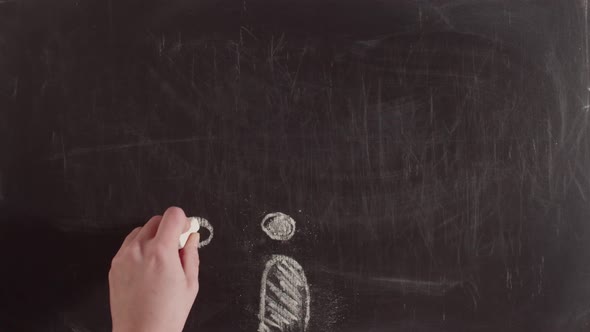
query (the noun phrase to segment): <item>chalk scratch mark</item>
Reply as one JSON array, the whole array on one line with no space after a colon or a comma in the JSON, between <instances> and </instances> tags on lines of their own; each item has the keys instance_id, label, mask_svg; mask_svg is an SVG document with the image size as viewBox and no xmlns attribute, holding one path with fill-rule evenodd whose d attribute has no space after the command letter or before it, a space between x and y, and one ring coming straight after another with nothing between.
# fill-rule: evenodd
<instances>
[{"instance_id":1,"label":"chalk scratch mark","mask_svg":"<svg viewBox=\"0 0 590 332\"><path fill-rule=\"evenodd\" d=\"M389 285L399 289L401 292L439 296L446 294L449 291L462 285L462 281L442 280L438 281L424 280L416 280L403 278L389 277L372 277L370 280Z\"/></svg>"},{"instance_id":2,"label":"chalk scratch mark","mask_svg":"<svg viewBox=\"0 0 590 332\"><path fill-rule=\"evenodd\" d=\"M378 276L365 276L352 273L322 269L320 271L345 278L376 285L382 290L388 290L408 294L432 296L443 296L455 289L465 289L471 296L475 305L477 305L477 300L479 297L479 293L474 282L460 279L456 280L441 279L439 280L425 280L400 277Z\"/></svg>"},{"instance_id":3,"label":"chalk scratch mark","mask_svg":"<svg viewBox=\"0 0 590 332\"><path fill-rule=\"evenodd\" d=\"M214 137L195 136L191 137L176 139L150 140L133 143L116 144L108 145L103 145L95 147L91 147L75 148L67 152L63 151L61 153L57 153L48 158L48 160L56 160L63 159L66 157L70 157L86 155L91 153L110 152L114 152L127 149L147 147L158 145L167 145L179 143L187 143L201 141L209 141L217 139Z\"/></svg>"}]
</instances>

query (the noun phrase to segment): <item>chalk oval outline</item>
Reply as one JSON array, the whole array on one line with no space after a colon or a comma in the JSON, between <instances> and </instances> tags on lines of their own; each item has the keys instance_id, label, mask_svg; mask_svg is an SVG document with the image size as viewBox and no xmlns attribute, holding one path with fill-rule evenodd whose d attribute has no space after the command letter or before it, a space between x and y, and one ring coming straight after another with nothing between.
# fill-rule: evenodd
<instances>
[{"instance_id":1,"label":"chalk oval outline","mask_svg":"<svg viewBox=\"0 0 590 332\"><path fill-rule=\"evenodd\" d=\"M271 239L279 241L286 241L292 238L296 230L296 223L294 219L290 216L284 213L280 212L276 212L267 214L263 219L261 223L261 228ZM273 221L279 227L272 228Z\"/></svg>"}]
</instances>

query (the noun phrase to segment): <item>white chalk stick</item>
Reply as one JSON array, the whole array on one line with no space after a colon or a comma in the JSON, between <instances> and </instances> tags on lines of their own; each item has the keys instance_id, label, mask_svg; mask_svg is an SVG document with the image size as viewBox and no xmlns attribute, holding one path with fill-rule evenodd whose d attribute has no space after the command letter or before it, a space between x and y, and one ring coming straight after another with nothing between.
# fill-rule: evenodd
<instances>
[{"instance_id":1,"label":"white chalk stick","mask_svg":"<svg viewBox=\"0 0 590 332\"><path fill-rule=\"evenodd\" d=\"M191 217L189 218L190 226L189 230L181 234L179 240L179 249L185 248L184 247L190 235L199 231L200 227L200 219L202 218L195 217Z\"/></svg>"}]
</instances>

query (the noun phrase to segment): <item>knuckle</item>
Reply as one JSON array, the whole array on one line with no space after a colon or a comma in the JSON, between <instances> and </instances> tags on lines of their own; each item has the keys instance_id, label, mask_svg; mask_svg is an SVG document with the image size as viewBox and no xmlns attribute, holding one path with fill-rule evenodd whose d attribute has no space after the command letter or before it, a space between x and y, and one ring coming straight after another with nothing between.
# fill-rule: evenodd
<instances>
[{"instance_id":1,"label":"knuckle","mask_svg":"<svg viewBox=\"0 0 590 332\"><path fill-rule=\"evenodd\" d=\"M134 262L140 260L141 260L141 251L138 245L133 245L133 244L129 246L122 249L112 258L111 263L111 269L126 265L130 262Z\"/></svg>"},{"instance_id":2,"label":"knuckle","mask_svg":"<svg viewBox=\"0 0 590 332\"><path fill-rule=\"evenodd\" d=\"M154 259L157 261L163 261L166 259L168 252L169 251L167 247L159 243L154 243L156 244L151 245L149 249L149 255Z\"/></svg>"}]
</instances>

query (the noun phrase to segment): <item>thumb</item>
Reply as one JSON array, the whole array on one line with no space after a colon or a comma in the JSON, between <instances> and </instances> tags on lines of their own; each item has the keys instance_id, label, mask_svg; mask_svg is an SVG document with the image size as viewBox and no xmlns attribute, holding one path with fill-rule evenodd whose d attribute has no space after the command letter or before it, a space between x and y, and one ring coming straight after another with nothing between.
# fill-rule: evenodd
<instances>
[{"instance_id":1,"label":"thumb","mask_svg":"<svg viewBox=\"0 0 590 332\"><path fill-rule=\"evenodd\" d=\"M196 291L198 291L199 264L200 262L198 250L198 246L200 238L200 233L192 233L186 243L185 247L181 250L180 255L181 260L184 271L188 282L190 287Z\"/></svg>"}]
</instances>

